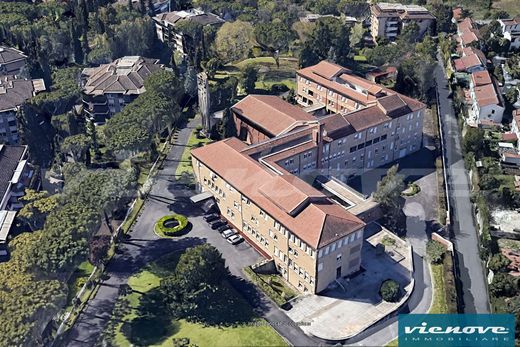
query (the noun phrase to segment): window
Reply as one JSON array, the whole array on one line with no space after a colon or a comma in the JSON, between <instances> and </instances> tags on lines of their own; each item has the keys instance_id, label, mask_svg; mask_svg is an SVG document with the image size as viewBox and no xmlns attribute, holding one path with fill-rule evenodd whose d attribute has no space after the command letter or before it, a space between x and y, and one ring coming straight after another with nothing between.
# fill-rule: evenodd
<instances>
[{"instance_id":1,"label":"window","mask_svg":"<svg viewBox=\"0 0 520 347\"><path fill-rule=\"evenodd\" d=\"M336 258L337 262L341 262L342 256L341 252L340 254L338 254Z\"/></svg>"},{"instance_id":2,"label":"window","mask_svg":"<svg viewBox=\"0 0 520 347\"><path fill-rule=\"evenodd\" d=\"M323 263L319 263L318 266L318 267L317 271L320 272L323 270Z\"/></svg>"},{"instance_id":3,"label":"window","mask_svg":"<svg viewBox=\"0 0 520 347\"><path fill-rule=\"evenodd\" d=\"M352 153L356 151L356 146L350 148L350 153Z\"/></svg>"},{"instance_id":4,"label":"window","mask_svg":"<svg viewBox=\"0 0 520 347\"><path fill-rule=\"evenodd\" d=\"M381 141L383 141L387 139L387 135L386 134L381 136Z\"/></svg>"}]
</instances>

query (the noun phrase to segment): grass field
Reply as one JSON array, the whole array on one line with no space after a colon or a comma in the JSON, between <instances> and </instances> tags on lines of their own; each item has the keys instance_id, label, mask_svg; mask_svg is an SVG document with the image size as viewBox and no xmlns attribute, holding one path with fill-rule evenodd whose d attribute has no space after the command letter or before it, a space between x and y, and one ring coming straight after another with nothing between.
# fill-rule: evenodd
<instances>
[{"instance_id":1,"label":"grass field","mask_svg":"<svg viewBox=\"0 0 520 347\"><path fill-rule=\"evenodd\" d=\"M447 301L446 300L445 288L443 268L443 264L432 264L431 267L432 271L433 287L434 288L433 295L433 301L429 313L432 314L448 313Z\"/></svg>"},{"instance_id":2,"label":"grass field","mask_svg":"<svg viewBox=\"0 0 520 347\"><path fill-rule=\"evenodd\" d=\"M269 91L273 84L285 84L290 89L295 89L296 85L295 72L298 68L298 63L296 59L292 58L280 58L279 60L280 66L277 66L273 57L257 57L243 60L237 63L227 65L215 74L215 82L225 79L230 76L239 76L241 72L246 66L251 65L256 67L258 71L258 78L255 87L258 90Z\"/></svg>"},{"instance_id":3,"label":"grass field","mask_svg":"<svg viewBox=\"0 0 520 347\"><path fill-rule=\"evenodd\" d=\"M207 138L198 139L196 134L196 130L194 130L191 135L181 157L180 161L176 170L175 176L178 178L182 176L185 173L190 174L192 173L191 154L191 149L196 148L197 146L206 144L212 141Z\"/></svg>"},{"instance_id":4,"label":"grass field","mask_svg":"<svg viewBox=\"0 0 520 347\"><path fill-rule=\"evenodd\" d=\"M256 316L249 304L226 281L219 288L219 293L212 300L208 301L208 306L224 307L228 305L229 309L213 312L213 316L207 321L222 321L222 324L204 324L187 321L183 319L177 320L168 318L166 308L155 299L161 279L172 274L180 255L179 253L172 253L149 265L142 271L129 279L130 293L119 298L118 307L127 306L124 314L120 317L113 317L115 328L112 341L112 345L123 346L139 345L154 346L173 346L173 339L188 338L190 343L201 347L208 346L286 346L285 341L262 319ZM228 324L239 316L243 321Z\"/></svg>"}]
</instances>

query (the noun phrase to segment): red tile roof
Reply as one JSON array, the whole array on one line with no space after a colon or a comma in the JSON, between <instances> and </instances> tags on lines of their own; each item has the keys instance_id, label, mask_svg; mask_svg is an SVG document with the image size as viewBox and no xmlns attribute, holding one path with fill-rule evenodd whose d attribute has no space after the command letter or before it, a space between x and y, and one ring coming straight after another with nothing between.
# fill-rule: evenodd
<instances>
[{"instance_id":1,"label":"red tile roof","mask_svg":"<svg viewBox=\"0 0 520 347\"><path fill-rule=\"evenodd\" d=\"M265 130L273 136L275 136L281 133L296 122L301 121L312 121L316 119L313 116L298 107L288 103L276 96L270 95L249 95L231 107L232 110Z\"/></svg>"},{"instance_id":2,"label":"red tile roof","mask_svg":"<svg viewBox=\"0 0 520 347\"><path fill-rule=\"evenodd\" d=\"M501 140L505 142L516 142L518 139L516 134L514 133L502 133Z\"/></svg>"},{"instance_id":3,"label":"red tile roof","mask_svg":"<svg viewBox=\"0 0 520 347\"><path fill-rule=\"evenodd\" d=\"M247 146L235 138L231 138L191 150L192 156L201 162L239 191L306 243L315 249L320 248L336 240L361 229L366 224L358 218L340 206L322 197L321 193L294 176L285 177L270 171L264 166L241 151Z\"/></svg>"},{"instance_id":4,"label":"red tile roof","mask_svg":"<svg viewBox=\"0 0 520 347\"><path fill-rule=\"evenodd\" d=\"M485 84L487 85L478 86L474 88L474 92L475 94L476 100L479 106L496 105L500 103L495 91L493 84Z\"/></svg>"},{"instance_id":5,"label":"red tile roof","mask_svg":"<svg viewBox=\"0 0 520 347\"><path fill-rule=\"evenodd\" d=\"M490 75L488 71L486 70L482 70L484 71L479 71L471 73L471 77L472 81L475 86L480 86L493 83Z\"/></svg>"}]
</instances>

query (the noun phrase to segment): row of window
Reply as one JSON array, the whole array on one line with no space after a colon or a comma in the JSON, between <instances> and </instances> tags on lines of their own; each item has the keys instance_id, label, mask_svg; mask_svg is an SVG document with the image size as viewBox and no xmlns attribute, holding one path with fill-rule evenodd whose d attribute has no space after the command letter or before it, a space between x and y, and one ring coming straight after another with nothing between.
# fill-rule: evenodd
<instances>
[{"instance_id":1,"label":"row of window","mask_svg":"<svg viewBox=\"0 0 520 347\"><path fill-rule=\"evenodd\" d=\"M344 246L357 240L362 237L363 231L364 230L360 230L356 232L351 234L344 238L334 242L330 245L323 249L320 249L318 253L318 258L320 258L327 255L332 252Z\"/></svg>"}]
</instances>

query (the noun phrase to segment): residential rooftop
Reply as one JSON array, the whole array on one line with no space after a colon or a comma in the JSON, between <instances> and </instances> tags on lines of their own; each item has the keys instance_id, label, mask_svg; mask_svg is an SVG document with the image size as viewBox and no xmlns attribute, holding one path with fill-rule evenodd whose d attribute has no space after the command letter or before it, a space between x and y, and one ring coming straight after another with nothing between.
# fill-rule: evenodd
<instances>
[{"instance_id":1,"label":"residential rooftop","mask_svg":"<svg viewBox=\"0 0 520 347\"><path fill-rule=\"evenodd\" d=\"M3 46L0 45L0 65L12 63L21 60L26 59L27 57L23 52L17 49L11 47Z\"/></svg>"},{"instance_id":2,"label":"residential rooftop","mask_svg":"<svg viewBox=\"0 0 520 347\"><path fill-rule=\"evenodd\" d=\"M37 93L45 90L45 85L43 79L29 80L10 75L0 76L0 112L15 110L23 104Z\"/></svg>"},{"instance_id":3,"label":"residential rooftop","mask_svg":"<svg viewBox=\"0 0 520 347\"><path fill-rule=\"evenodd\" d=\"M175 25L180 23L189 21L197 23L204 26L207 25L213 25L222 23L226 22L223 19L216 15L208 12L205 12L199 9L187 9L189 10L175 11L160 14L154 17L155 21L166 22L171 25Z\"/></svg>"},{"instance_id":4,"label":"residential rooftop","mask_svg":"<svg viewBox=\"0 0 520 347\"><path fill-rule=\"evenodd\" d=\"M149 75L163 67L157 59L144 58L139 56L126 56L116 60L111 63L101 65L95 68L87 68L82 71L83 76L86 80L83 87L85 94L92 95L101 95L107 93L113 93L127 95L138 95L145 92L144 82Z\"/></svg>"}]
</instances>

